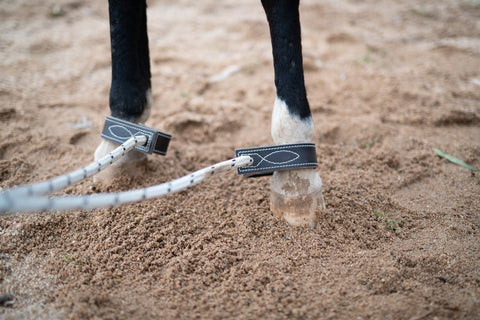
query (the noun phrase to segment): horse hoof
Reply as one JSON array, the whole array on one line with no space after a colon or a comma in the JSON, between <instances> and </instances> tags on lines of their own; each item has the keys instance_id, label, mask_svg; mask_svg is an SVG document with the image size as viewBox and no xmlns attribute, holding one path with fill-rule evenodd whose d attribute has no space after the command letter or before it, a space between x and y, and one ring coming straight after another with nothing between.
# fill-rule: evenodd
<instances>
[{"instance_id":1,"label":"horse hoof","mask_svg":"<svg viewBox=\"0 0 480 320\"><path fill-rule=\"evenodd\" d=\"M137 176L141 173L143 168L145 168L147 161L147 155L144 153L133 149L124 156L107 168L94 176L93 179L94 183L109 183L115 178L121 175L125 175L131 177ZM102 141L96 149L94 155L95 162L96 161L108 154L119 146L119 145L110 141L102 139Z\"/></svg>"},{"instance_id":2,"label":"horse hoof","mask_svg":"<svg viewBox=\"0 0 480 320\"><path fill-rule=\"evenodd\" d=\"M325 209L324 199L322 193L322 182L318 173L313 169L299 169L301 170L281 171L274 172L271 182L271 187L270 208L274 215L285 220L293 226L306 226L315 227L319 220L320 212Z\"/></svg>"}]
</instances>

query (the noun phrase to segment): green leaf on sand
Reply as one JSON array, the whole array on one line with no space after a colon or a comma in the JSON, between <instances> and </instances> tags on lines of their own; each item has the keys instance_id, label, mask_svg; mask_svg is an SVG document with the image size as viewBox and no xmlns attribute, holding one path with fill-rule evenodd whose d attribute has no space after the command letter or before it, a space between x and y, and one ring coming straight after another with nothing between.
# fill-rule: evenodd
<instances>
[{"instance_id":1,"label":"green leaf on sand","mask_svg":"<svg viewBox=\"0 0 480 320\"><path fill-rule=\"evenodd\" d=\"M473 171L478 171L478 170L471 166L467 164L461 160L448 154L447 154L436 148L432 149L434 150L435 154L443 158L444 158L453 163L461 166L468 170Z\"/></svg>"}]
</instances>

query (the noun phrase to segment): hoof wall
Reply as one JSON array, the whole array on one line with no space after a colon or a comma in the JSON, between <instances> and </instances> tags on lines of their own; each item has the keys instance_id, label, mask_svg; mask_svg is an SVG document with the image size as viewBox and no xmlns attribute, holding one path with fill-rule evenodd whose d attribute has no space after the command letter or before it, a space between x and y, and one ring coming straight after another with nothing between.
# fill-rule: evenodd
<instances>
[{"instance_id":1,"label":"hoof wall","mask_svg":"<svg viewBox=\"0 0 480 320\"><path fill-rule=\"evenodd\" d=\"M271 187L270 207L275 216L285 219L289 223L294 226L303 226L307 225L313 228L318 222L321 211L325 209L324 199L322 193L322 185L321 178L315 170L311 169L304 169L300 170L284 171L275 172L272 178Z\"/></svg>"},{"instance_id":2,"label":"hoof wall","mask_svg":"<svg viewBox=\"0 0 480 320\"><path fill-rule=\"evenodd\" d=\"M125 175L131 177L135 177L142 173L147 163L147 155L144 153L136 150L132 150L108 168L97 174L93 178L94 183L103 183L108 184L115 178L121 175ZM94 159L97 160L106 155L118 147L118 144L102 139L94 154Z\"/></svg>"}]
</instances>

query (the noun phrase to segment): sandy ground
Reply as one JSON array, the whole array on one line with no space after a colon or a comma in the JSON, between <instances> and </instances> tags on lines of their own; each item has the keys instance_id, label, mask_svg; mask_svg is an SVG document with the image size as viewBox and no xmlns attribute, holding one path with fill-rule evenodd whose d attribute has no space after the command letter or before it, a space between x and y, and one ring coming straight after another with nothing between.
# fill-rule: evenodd
<instances>
[{"instance_id":1,"label":"sandy ground","mask_svg":"<svg viewBox=\"0 0 480 320\"><path fill-rule=\"evenodd\" d=\"M305 76L316 129L315 137L326 206L317 228L293 228L269 212L269 178L245 179L231 172L176 195L111 209L6 216L0 218L0 295L12 293L12 303L0 303L0 319L159 319L163 318L242 319L262 318L281 319L480 319L480 176L434 155L435 147L480 168L480 4L477 0L379 1L304 0L301 7ZM167 157L151 156L137 177L118 176L110 185L95 184L91 178L59 194L83 194L131 189L161 183L234 156L234 148L271 144L270 117L275 96L268 27L259 1L150 1L148 12L154 106L148 125L174 134ZM90 163L107 112L110 66L107 2L88 0L2 0L0 7L0 184L2 188L47 179ZM238 71L221 81L211 82L213 76L234 65Z\"/></svg>"}]
</instances>

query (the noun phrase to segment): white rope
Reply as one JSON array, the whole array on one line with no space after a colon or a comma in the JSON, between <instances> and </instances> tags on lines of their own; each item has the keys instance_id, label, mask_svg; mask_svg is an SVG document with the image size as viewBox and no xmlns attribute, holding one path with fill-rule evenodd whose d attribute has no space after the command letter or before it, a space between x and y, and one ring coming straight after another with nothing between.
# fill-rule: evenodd
<instances>
[{"instance_id":1,"label":"white rope","mask_svg":"<svg viewBox=\"0 0 480 320\"><path fill-rule=\"evenodd\" d=\"M147 142L147 136L140 135L131 138L126 141L117 148L97 161L93 162L85 167L61 176L56 177L45 181L29 185L17 187L3 192L11 198L15 198L38 195L45 195L62 189L85 179L103 170L117 161L136 146L143 145ZM4 194L0 194L1 197Z\"/></svg>"},{"instance_id":2,"label":"white rope","mask_svg":"<svg viewBox=\"0 0 480 320\"><path fill-rule=\"evenodd\" d=\"M4 215L8 212L12 213L16 212L49 211L75 209L88 209L108 207L129 203L175 193L197 184L203 180L218 173L223 172L239 167L248 166L253 163L253 159L248 156L241 156L236 158L221 162L172 181L141 189L134 190L115 193L102 194L83 196L71 196L50 198L45 196L32 196L12 197L11 191L0 194L0 215Z\"/></svg>"}]
</instances>

